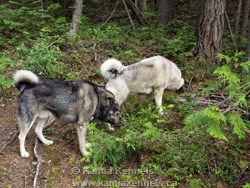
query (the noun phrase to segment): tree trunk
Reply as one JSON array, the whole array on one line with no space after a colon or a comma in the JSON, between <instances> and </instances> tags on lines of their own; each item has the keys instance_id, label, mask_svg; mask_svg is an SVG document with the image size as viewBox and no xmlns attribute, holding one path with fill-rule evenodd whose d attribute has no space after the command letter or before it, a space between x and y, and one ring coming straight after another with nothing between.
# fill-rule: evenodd
<instances>
[{"instance_id":1,"label":"tree trunk","mask_svg":"<svg viewBox=\"0 0 250 188\"><path fill-rule=\"evenodd\" d=\"M158 4L157 6L158 8L157 13L158 19L160 23L165 24L169 22L170 20L174 19L175 15L175 0L158 0Z\"/></svg>"},{"instance_id":2,"label":"tree trunk","mask_svg":"<svg viewBox=\"0 0 250 188\"><path fill-rule=\"evenodd\" d=\"M249 18L248 20L249 14L249 8L250 2L249 0L245 0L243 6L244 7L243 14L242 24L241 31L241 36L244 36L247 30L248 24Z\"/></svg>"},{"instance_id":3,"label":"tree trunk","mask_svg":"<svg viewBox=\"0 0 250 188\"><path fill-rule=\"evenodd\" d=\"M149 21L144 17L142 13L131 0L125 0L125 2L128 7L131 11L135 17L139 22L141 25L148 25L149 23Z\"/></svg>"},{"instance_id":4,"label":"tree trunk","mask_svg":"<svg viewBox=\"0 0 250 188\"><path fill-rule=\"evenodd\" d=\"M198 0L198 8L196 22L196 27L197 25L196 29L197 27L196 31L196 35L197 39L198 39L200 31L201 27L200 29L199 24L200 23L202 18L201 17L202 13L203 15L204 4L205 4L204 0Z\"/></svg>"},{"instance_id":5,"label":"tree trunk","mask_svg":"<svg viewBox=\"0 0 250 188\"><path fill-rule=\"evenodd\" d=\"M250 21L248 24L248 42L247 53L247 57L250 62Z\"/></svg>"},{"instance_id":6,"label":"tree trunk","mask_svg":"<svg viewBox=\"0 0 250 188\"><path fill-rule=\"evenodd\" d=\"M139 6L140 11L143 13L146 11L147 11L147 0L139 0L138 4Z\"/></svg>"},{"instance_id":7,"label":"tree trunk","mask_svg":"<svg viewBox=\"0 0 250 188\"><path fill-rule=\"evenodd\" d=\"M222 45L222 39L224 27L225 2L225 0L202 0L202 3L200 7L201 8L198 21L198 35L196 47L194 54L197 55L206 59L210 59L211 60L215 58L218 53L220 53Z\"/></svg>"},{"instance_id":8,"label":"tree trunk","mask_svg":"<svg viewBox=\"0 0 250 188\"><path fill-rule=\"evenodd\" d=\"M75 0L75 9L73 14L72 21L70 27L70 31L69 31L71 36L75 35L77 32L79 28L79 23L78 23L80 18L82 14L83 0Z\"/></svg>"},{"instance_id":9,"label":"tree trunk","mask_svg":"<svg viewBox=\"0 0 250 188\"><path fill-rule=\"evenodd\" d=\"M237 34L238 34L239 30L239 26L241 14L242 0L238 0L238 6L235 18L234 33Z\"/></svg>"}]
</instances>

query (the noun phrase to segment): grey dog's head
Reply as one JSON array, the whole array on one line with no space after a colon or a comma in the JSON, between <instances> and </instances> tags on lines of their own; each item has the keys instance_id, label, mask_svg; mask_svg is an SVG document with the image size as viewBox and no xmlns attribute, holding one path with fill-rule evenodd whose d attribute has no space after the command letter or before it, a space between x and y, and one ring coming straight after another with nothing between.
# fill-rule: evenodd
<instances>
[{"instance_id":1,"label":"grey dog's head","mask_svg":"<svg viewBox=\"0 0 250 188\"><path fill-rule=\"evenodd\" d=\"M99 104L100 102L99 110L99 114L98 112L97 119L99 119L105 121L111 124L116 127L118 127L120 126L119 117L120 107L116 100L115 99L114 95L103 87L100 87L99 89L100 93Z\"/></svg>"},{"instance_id":2,"label":"grey dog's head","mask_svg":"<svg viewBox=\"0 0 250 188\"><path fill-rule=\"evenodd\" d=\"M106 119L107 122L115 126L115 127L119 127L120 126L119 115L120 115L119 112L120 108L118 103L115 100L111 102L113 103L110 107L107 114Z\"/></svg>"}]
</instances>

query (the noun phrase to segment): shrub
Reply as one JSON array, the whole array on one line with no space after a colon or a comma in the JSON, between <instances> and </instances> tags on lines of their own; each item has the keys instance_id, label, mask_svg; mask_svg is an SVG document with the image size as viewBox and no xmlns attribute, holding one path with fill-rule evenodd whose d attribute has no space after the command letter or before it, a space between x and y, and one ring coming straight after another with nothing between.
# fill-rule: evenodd
<instances>
[{"instance_id":1,"label":"shrub","mask_svg":"<svg viewBox=\"0 0 250 188\"><path fill-rule=\"evenodd\" d=\"M249 112L246 111L248 104L246 97L249 95L250 83L250 76L249 74L250 62L241 62L239 57L243 54L236 52L234 56L230 57L222 54L218 55L221 60L225 60L226 64L222 66L217 68L214 73L218 78L213 85L216 85L216 87L211 87L203 89L203 93L208 94L216 91L221 92L221 90L226 93L225 98L223 102L226 107L224 109L220 106L210 106L200 111L194 113L188 116L185 120L186 128L190 130L203 126L205 126L210 135L216 138L228 140L223 129L229 130L235 134L240 139L244 138L245 133L249 128L249 121L245 118Z\"/></svg>"},{"instance_id":2,"label":"shrub","mask_svg":"<svg viewBox=\"0 0 250 188\"><path fill-rule=\"evenodd\" d=\"M14 44L20 44L20 42L27 42L31 39L35 38L40 37L46 38L47 41L53 42L55 41L60 42L64 42L64 40L68 26L64 17L60 16L59 17L57 13L61 11L62 13L62 9L58 3L50 3L45 7L41 7L41 1L9 1L9 3L0 5L0 13L1 11L0 19L0 23L2 23L0 26L1 33L0 36L0 45L7 44L13 45Z\"/></svg>"},{"instance_id":3,"label":"shrub","mask_svg":"<svg viewBox=\"0 0 250 188\"><path fill-rule=\"evenodd\" d=\"M9 70L11 67L12 62L11 58L7 57L8 56L4 56L0 58L0 89L1 87L0 92L3 88L3 90L10 88L13 84L12 77L12 74L11 76Z\"/></svg>"},{"instance_id":4,"label":"shrub","mask_svg":"<svg viewBox=\"0 0 250 188\"><path fill-rule=\"evenodd\" d=\"M16 49L16 55L18 66L23 69L28 69L35 72L40 75L50 77L56 77L56 76L61 74L64 72L65 64L64 64L58 60L58 58L61 54L61 53L60 49L56 46L52 45L53 46L49 46L46 42L42 41L34 44L31 49L29 49L23 44L19 45Z\"/></svg>"}]
</instances>

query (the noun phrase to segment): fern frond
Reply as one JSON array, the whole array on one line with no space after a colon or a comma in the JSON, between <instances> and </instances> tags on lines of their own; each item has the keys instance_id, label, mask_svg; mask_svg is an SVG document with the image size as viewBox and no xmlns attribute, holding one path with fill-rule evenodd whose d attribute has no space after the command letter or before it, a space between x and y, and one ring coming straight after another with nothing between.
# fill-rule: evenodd
<instances>
[{"instance_id":1,"label":"fern frond","mask_svg":"<svg viewBox=\"0 0 250 188\"><path fill-rule=\"evenodd\" d=\"M162 134L161 135L161 130L154 126L153 125L151 122L147 122L144 126L148 128L142 133L142 136L148 138L152 141L156 141L156 140L160 139Z\"/></svg>"},{"instance_id":2,"label":"fern frond","mask_svg":"<svg viewBox=\"0 0 250 188\"><path fill-rule=\"evenodd\" d=\"M243 69L245 71L248 73L250 68L250 61L246 61L248 62L241 63L240 65Z\"/></svg>"},{"instance_id":3,"label":"fern frond","mask_svg":"<svg viewBox=\"0 0 250 188\"><path fill-rule=\"evenodd\" d=\"M184 122L186 126L185 128L189 130L193 130L197 128L202 126L207 125L208 128L207 129L208 133L215 138L222 139L227 141L227 139L221 129L221 125L225 124L226 122L226 118L219 108L215 106L211 106L188 116L184 121Z\"/></svg>"},{"instance_id":4,"label":"fern frond","mask_svg":"<svg viewBox=\"0 0 250 188\"><path fill-rule=\"evenodd\" d=\"M190 130L194 130L204 125L206 125L207 121L206 123L206 116L204 112L204 110L200 110L202 111L198 111L188 116L184 119L185 129L189 130L190 132Z\"/></svg>"},{"instance_id":5,"label":"fern frond","mask_svg":"<svg viewBox=\"0 0 250 188\"><path fill-rule=\"evenodd\" d=\"M218 54L217 58L218 57L220 60L224 60L228 63L226 64L230 63L232 58L226 55L222 54Z\"/></svg>"},{"instance_id":6,"label":"fern frond","mask_svg":"<svg viewBox=\"0 0 250 188\"><path fill-rule=\"evenodd\" d=\"M207 108L204 111L204 112L208 118L214 121L221 122L219 121L226 122L226 118L222 112L220 111L219 107L215 106L211 106Z\"/></svg>"},{"instance_id":7,"label":"fern frond","mask_svg":"<svg viewBox=\"0 0 250 188\"><path fill-rule=\"evenodd\" d=\"M228 115L228 119L229 123L233 126L233 131L238 137L240 139L244 138L245 134L245 131L248 129L246 124L241 117L239 113L239 112L234 111L234 112L229 113Z\"/></svg>"},{"instance_id":8,"label":"fern frond","mask_svg":"<svg viewBox=\"0 0 250 188\"><path fill-rule=\"evenodd\" d=\"M247 107L247 103L246 96L243 94L239 94L235 96L236 100L235 104L233 105L243 107Z\"/></svg>"},{"instance_id":9,"label":"fern frond","mask_svg":"<svg viewBox=\"0 0 250 188\"><path fill-rule=\"evenodd\" d=\"M215 138L222 139L228 141L228 140L223 132L222 132L219 122L215 121L211 121L209 124L210 125L208 129L207 130L209 134Z\"/></svg>"},{"instance_id":10,"label":"fern frond","mask_svg":"<svg viewBox=\"0 0 250 188\"><path fill-rule=\"evenodd\" d=\"M239 83L240 81L240 80L237 75L238 74L233 73L229 65L224 65L220 67L215 70L214 73L218 75L222 80L225 83Z\"/></svg>"}]
</instances>

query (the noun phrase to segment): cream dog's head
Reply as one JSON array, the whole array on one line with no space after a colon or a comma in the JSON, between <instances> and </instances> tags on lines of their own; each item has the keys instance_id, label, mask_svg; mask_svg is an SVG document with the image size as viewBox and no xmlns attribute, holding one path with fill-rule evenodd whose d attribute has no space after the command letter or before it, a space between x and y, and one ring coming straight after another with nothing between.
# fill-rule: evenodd
<instances>
[{"instance_id":1,"label":"cream dog's head","mask_svg":"<svg viewBox=\"0 0 250 188\"><path fill-rule=\"evenodd\" d=\"M170 78L168 84L166 88L170 90L179 90L184 84L184 79L182 78L182 74L180 70L175 64L171 62L171 73Z\"/></svg>"}]
</instances>

